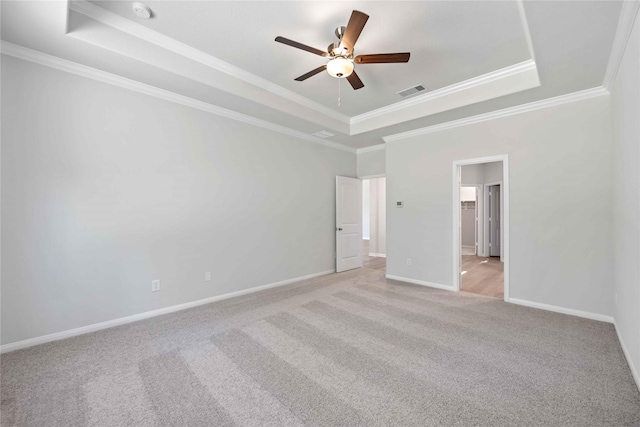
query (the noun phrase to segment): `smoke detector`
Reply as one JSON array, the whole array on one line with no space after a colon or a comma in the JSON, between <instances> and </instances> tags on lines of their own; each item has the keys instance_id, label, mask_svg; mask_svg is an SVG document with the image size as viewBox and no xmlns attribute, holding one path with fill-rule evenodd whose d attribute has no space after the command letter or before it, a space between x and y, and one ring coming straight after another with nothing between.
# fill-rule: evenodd
<instances>
[{"instance_id":1,"label":"smoke detector","mask_svg":"<svg viewBox=\"0 0 640 427\"><path fill-rule=\"evenodd\" d=\"M136 15L141 18L146 19L150 18L152 16L152 12L150 8L146 5L142 3L138 2L134 2L132 5L132 9L135 14Z\"/></svg>"}]
</instances>

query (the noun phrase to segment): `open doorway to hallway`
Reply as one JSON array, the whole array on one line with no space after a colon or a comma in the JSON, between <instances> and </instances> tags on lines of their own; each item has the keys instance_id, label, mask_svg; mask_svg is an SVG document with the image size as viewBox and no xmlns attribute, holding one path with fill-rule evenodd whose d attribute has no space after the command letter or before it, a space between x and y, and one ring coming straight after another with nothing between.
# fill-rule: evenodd
<instances>
[{"instance_id":1,"label":"open doorway to hallway","mask_svg":"<svg viewBox=\"0 0 640 427\"><path fill-rule=\"evenodd\" d=\"M363 210L362 208L363 216L363 267L384 271L386 271L386 177L378 177L377 178L363 179Z\"/></svg>"},{"instance_id":2,"label":"open doorway to hallway","mask_svg":"<svg viewBox=\"0 0 640 427\"><path fill-rule=\"evenodd\" d=\"M460 290L487 296L504 299L503 212L503 161L460 165L459 217L460 231Z\"/></svg>"}]
</instances>

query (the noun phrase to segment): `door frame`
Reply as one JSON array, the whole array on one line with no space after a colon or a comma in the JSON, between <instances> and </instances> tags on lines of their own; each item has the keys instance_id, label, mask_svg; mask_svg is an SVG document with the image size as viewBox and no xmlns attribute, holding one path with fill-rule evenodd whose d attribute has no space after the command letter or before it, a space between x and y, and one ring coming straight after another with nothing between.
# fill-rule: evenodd
<instances>
[{"instance_id":1,"label":"door frame","mask_svg":"<svg viewBox=\"0 0 640 427\"><path fill-rule=\"evenodd\" d=\"M503 181L497 181L485 184L485 189L483 195L485 201L488 200L488 195L489 187L499 185L500 187L500 231L503 241L505 237L502 235L504 228L504 221L503 216L504 210ZM485 214L484 222L485 220L484 229L487 233L484 237L486 247L482 249L485 254L490 254L489 243L489 233L490 233L488 221L489 213L488 215L489 209L488 203L484 203L487 205L487 211L483 213ZM503 243L501 240L501 253L500 258L501 262L504 262L504 252Z\"/></svg>"},{"instance_id":2,"label":"door frame","mask_svg":"<svg viewBox=\"0 0 640 427\"><path fill-rule=\"evenodd\" d=\"M373 174L375 175L359 176L358 175L358 179L362 180L369 179L381 178L386 177L386 174Z\"/></svg>"},{"instance_id":3,"label":"door frame","mask_svg":"<svg viewBox=\"0 0 640 427\"><path fill-rule=\"evenodd\" d=\"M460 226L461 222L460 207L461 166L467 165L488 163L502 161L503 167L503 179L501 183L502 211L502 227L503 245L502 249L503 253L504 271L504 301L508 302L510 299L509 286L509 258L510 238L509 229L510 219L509 212L510 208L509 199L509 169L508 154L493 156L461 160L454 160L452 164L452 179L453 195L452 199L453 215L453 285L454 291L460 291L461 273L461 239Z\"/></svg>"},{"instance_id":4,"label":"door frame","mask_svg":"<svg viewBox=\"0 0 640 427\"><path fill-rule=\"evenodd\" d=\"M383 228L378 227L381 223L379 220L380 211L377 209L373 210L372 202L373 198L370 197L370 229L369 252L366 256L375 257L380 257L387 258L386 249L386 244L385 247L385 253L380 253L380 240L381 230L383 230L386 237L387 224L385 220ZM364 181L365 179L370 181L374 179L378 179L385 178L385 189L386 187L386 174L381 174L371 178L372 177L359 178ZM386 189L383 203L385 210L385 218L386 218L387 205ZM375 245L376 252L371 251L373 245ZM379 192L376 196L376 201L379 202Z\"/></svg>"},{"instance_id":5,"label":"door frame","mask_svg":"<svg viewBox=\"0 0 640 427\"><path fill-rule=\"evenodd\" d=\"M375 174L371 175L359 176L358 177L361 181L374 179L381 178L386 178L386 173L382 173L384 174ZM373 253L369 252L369 253L365 255L369 256L382 257L387 258L387 253L383 254L377 253ZM388 228L387 225L388 225L386 220L385 223L385 235ZM387 198L385 193L385 208L387 205ZM385 186L386 184L386 179L385 181ZM370 236L371 238L371 234L370 232ZM363 254L364 258L365 254Z\"/></svg>"}]
</instances>

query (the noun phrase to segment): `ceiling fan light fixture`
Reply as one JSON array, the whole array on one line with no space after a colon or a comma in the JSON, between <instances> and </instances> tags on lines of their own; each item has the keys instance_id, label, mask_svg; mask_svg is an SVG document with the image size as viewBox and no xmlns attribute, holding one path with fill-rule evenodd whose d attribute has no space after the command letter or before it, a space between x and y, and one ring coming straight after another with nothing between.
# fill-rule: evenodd
<instances>
[{"instance_id":1,"label":"ceiling fan light fixture","mask_svg":"<svg viewBox=\"0 0 640 427\"><path fill-rule=\"evenodd\" d=\"M354 64L405 63L409 61L410 52L359 55L355 56L354 51L355 44L370 16L357 10L353 10L348 23L346 27L338 27L335 32L338 41L331 43L325 51L279 36L274 41L330 59L329 62L294 79L301 82L326 70L334 78L346 78L349 83L354 90L362 89L364 85L354 70Z\"/></svg>"},{"instance_id":2,"label":"ceiling fan light fixture","mask_svg":"<svg viewBox=\"0 0 640 427\"><path fill-rule=\"evenodd\" d=\"M346 58L349 57L349 53L347 48L341 45L340 40L329 45L328 49L327 50L332 57L342 57Z\"/></svg>"},{"instance_id":3,"label":"ceiling fan light fixture","mask_svg":"<svg viewBox=\"0 0 640 427\"><path fill-rule=\"evenodd\" d=\"M329 61L326 68L329 75L336 78L346 78L352 74L354 69L354 65L352 61L342 57L338 57Z\"/></svg>"}]
</instances>

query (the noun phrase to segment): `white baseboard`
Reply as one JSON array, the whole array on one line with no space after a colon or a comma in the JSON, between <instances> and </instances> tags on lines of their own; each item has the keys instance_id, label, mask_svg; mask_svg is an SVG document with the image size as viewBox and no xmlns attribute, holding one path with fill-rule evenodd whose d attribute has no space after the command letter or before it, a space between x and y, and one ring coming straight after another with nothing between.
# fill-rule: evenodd
<instances>
[{"instance_id":1,"label":"white baseboard","mask_svg":"<svg viewBox=\"0 0 640 427\"><path fill-rule=\"evenodd\" d=\"M610 323L614 323L613 317L605 315L588 312L572 309L525 300L513 298L510 298L508 302L519 305L550 311L595 320Z\"/></svg>"},{"instance_id":2,"label":"white baseboard","mask_svg":"<svg viewBox=\"0 0 640 427\"><path fill-rule=\"evenodd\" d=\"M614 322L613 322L616 332L619 341L626 359L629 366L637 387L640 392L640 376L633 362L621 336L616 322L614 317Z\"/></svg>"},{"instance_id":3,"label":"white baseboard","mask_svg":"<svg viewBox=\"0 0 640 427\"><path fill-rule=\"evenodd\" d=\"M391 275L384 276L389 279L401 281L423 286L452 291L454 290L453 286L448 286L435 283L429 282L413 279L397 276Z\"/></svg>"},{"instance_id":4,"label":"white baseboard","mask_svg":"<svg viewBox=\"0 0 640 427\"><path fill-rule=\"evenodd\" d=\"M290 284L300 281L335 273L334 269L312 274L243 290L215 296L185 303L162 308L133 315L98 323L64 331L7 344L0 346L0 353L4 353L21 349L49 342L68 338L93 332L153 317L183 310L215 302L256 292Z\"/></svg>"},{"instance_id":5,"label":"white baseboard","mask_svg":"<svg viewBox=\"0 0 640 427\"><path fill-rule=\"evenodd\" d=\"M386 258L386 254L378 253L371 253L370 251L369 256L372 257L382 257Z\"/></svg>"}]
</instances>

